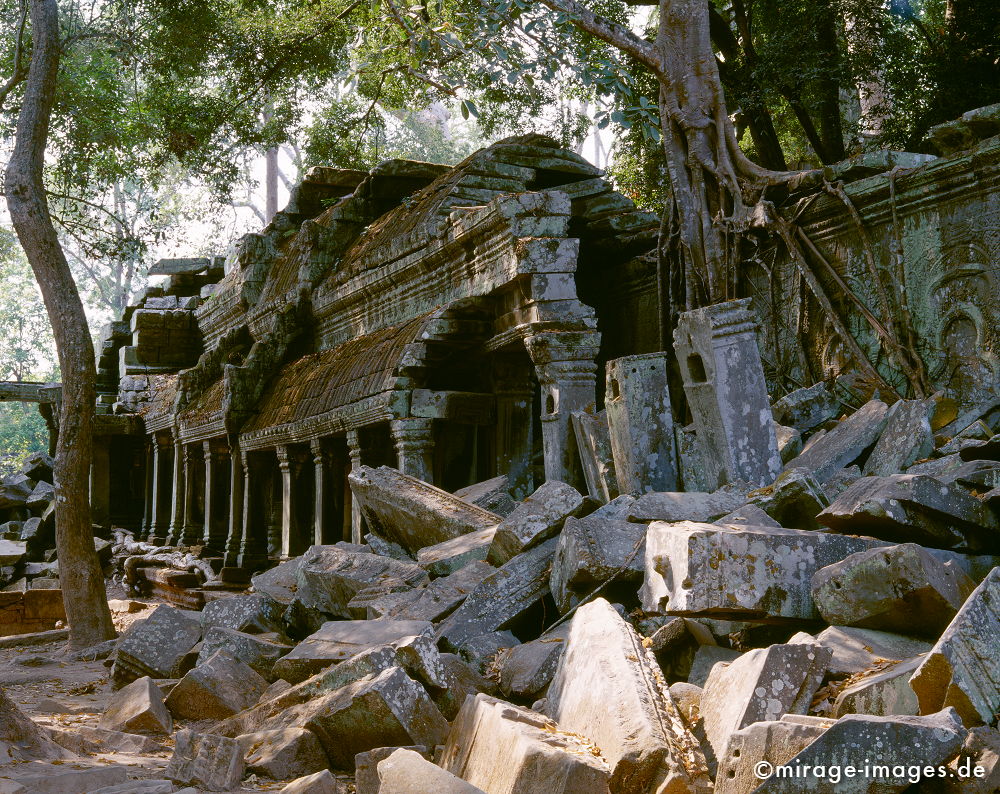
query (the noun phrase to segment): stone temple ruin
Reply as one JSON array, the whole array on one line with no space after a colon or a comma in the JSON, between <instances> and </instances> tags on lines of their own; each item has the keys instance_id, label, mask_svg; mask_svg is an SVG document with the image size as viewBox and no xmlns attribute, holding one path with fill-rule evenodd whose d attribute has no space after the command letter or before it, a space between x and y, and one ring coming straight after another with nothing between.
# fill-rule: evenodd
<instances>
[{"instance_id":1,"label":"stone temple ruin","mask_svg":"<svg viewBox=\"0 0 1000 794\"><path fill-rule=\"evenodd\" d=\"M43 765L71 753L161 753L162 780L143 780L135 791L249 790L259 777L288 782L284 792L552 794L658 792L904 791L914 764L947 771L930 792L1000 792L1000 359L1000 109L985 110L934 131L941 157L883 151L829 168L827 189L782 197L800 225L808 261L764 241L747 269L748 296L682 314L668 346L661 337L656 245L660 219L638 209L585 160L538 135L503 140L454 167L390 160L369 172L314 168L265 230L243 237L231 259L161 260L152 273L168 277L106 329L99 352L99 411L91 493L95 522L114 534L113 555L133 592L165 601L92 657L107 658L111 696L95 725L40 734L14 779L40 781ZM757 773L761 763L799 771L833 763L898 765L907 772L865 773L855 787ZM100 775L108 794L140 784L117 756L78 773ZM14 553L6 562L28 594L32 578ZM923 379L925 395L905 400L907 383Z\"/></svg>"}]
</instances>

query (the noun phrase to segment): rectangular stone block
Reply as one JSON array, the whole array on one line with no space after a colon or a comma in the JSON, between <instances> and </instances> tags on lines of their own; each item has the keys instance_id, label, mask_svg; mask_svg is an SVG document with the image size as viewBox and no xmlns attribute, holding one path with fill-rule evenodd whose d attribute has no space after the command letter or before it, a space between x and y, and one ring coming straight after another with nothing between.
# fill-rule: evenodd
<instances>
[{"instance_id":1,"label":"rectangular stone block","mask_svg":"<svg viewBox=\"0 0 1000 794\"><path fill-rule=\"evenodd\" d=\"M472 562L485 560L496 532L496 526L485 528L420 550L417 555L417 563L433 576L442 577L451 574Z\"/></svg>"},{"instance_id":2,"label":"rectangular stone block","mask_svg":"<svg viewBox=\"0 0 1000 794\"><path fill-rule=\"evenodd\" d=\"M570 414L588 493L592 498L603 503L609 502L619 494L606 412L602 411L595 414L580 411Z\"/></svg>"},{"instance_id":3,"label":"rectangular stone block","mask_svg":"<svg viewBox=\"0 0 1000 794\"><path fill-rule=\"evenodd\" d=\"M469 564L452 574L434 580L426 587L386 596L372 602L368 608L368 618L389 617L400 620L439 621L455 610L482 581L497 569L486 563L477 561Z\"/></svg>"},{"instance_id":4,"label":"rectangular stone block","mask_svg":"<svg viewBox=\"0 0 1000 794\"><path fill-rule=\"evenodd\" d=\"M557 480L547 480L498 525L487 558L488 563L497 566L502 565L518 554L556 535L567 518L579 514L585 505L584 498L574 487Z\"/></svg>"},{"instance_id":5,"label":"rectangular stone block","mask_svg":"<svg viewBox=\"0 0 1000 794\"><path fill-rule=\"evenodd\" d=\"M934 440L930 421L936 404L930 400L905 400L895 403L889 410L886 426L867 459L863 471L866 476L884 476L899 473L918 460L928 457L934 448Z\"/></svg>"},{"instance_id":6,"label":"rectangular stone block","mask_svg":"<svg viewBox=\"0 0 1000 794\"><path fill-rule=\"evenodd\" d=\"M683 521L701 521L710 522L736 510L747 503L750 488L739 485L730 485L711 493L690 491L684 492L656 492L643 494L634 503L628 513L629 520L639 522L662 521L674 522Z\"/></svg>"},{"instance_id":7,"label":"rectangular stone block","mask_svg":"<svg viewBox=\"0 0 1000 794\"><path fill-rule=\"evenodd\" d=\"M134 623L128 628L119 640L112 678L115 685L120 686L144 675L154 678L178 678L186 672L182 667L185 658L201 637L201 626L199 621L188 613L167 605L159 605L145 620Z\"/></svg>"},{"instance_id":8,"label":"rectangular stone block","mask_svg":"<svg viewBox=\"0 0 1000 794\"><path fill-rule=\"evenodd\" d=\"M820 438L809 443L801 454L786 463L786 469L801 467L812 471L817 479L824 482L839 470L851 464L860 457L863 452L877 441L886 426L889 408L885 403L879 400L871 400Z\"/></svg>"},{"instance_id":9,"label":"rectangular stone block","mask_svg":"<svg viewBox=\"0 0 1000 794\"><path fill-rule=\"evenodd\" d=\"M441 794L485 794L482 790L466 782L427 760L417 753L411 750L400 748L378 764L377 769L379 780L378 794L412 794L415 781L426 790Z\"/></svg>"},{"instance_id":10,"label":"rectangular stone block","mask_svg":"<svg viewBox=\"0 0 1000 794\"><path fill-rule=\"evenodd\" d=\"M176 733L174 753L165 771L166 777L184 785L194 784L203 789L225 792L237 789L243 777L244 767L243 753L239 743L232 739L212 734L201 734L185 729Z\"/></svg>"}]
</instances>

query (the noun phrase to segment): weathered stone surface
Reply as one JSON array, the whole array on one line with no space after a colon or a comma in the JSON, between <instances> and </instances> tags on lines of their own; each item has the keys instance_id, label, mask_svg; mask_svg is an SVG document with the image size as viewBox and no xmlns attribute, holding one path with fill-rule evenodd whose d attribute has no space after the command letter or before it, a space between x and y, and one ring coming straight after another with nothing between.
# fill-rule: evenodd
<instances>
[{"instance_id":1,"label":"weathered stone surface","mask_svg":"<svg viewBox=\"0 0 1000 794\"><path fill-rule=\"evenodd\" d=\"M201 637L201 627L199 621L187 613L167 605L160 605L143 621L134 623L126 630L119 641L116 660L112 673L113 682L119 686L144 675L153 678L178 678L187 671L183 668L185 658Z\"/></svg>"},{"instance_id":2,"label":"weathered stone surface","mask_svg":"<svg viewBox=\"0 0 1000 794\"><path fill-rule=\"evenodd\" d=\"M677 490L678 483L673 420L667 378L667 362L671 354L661 352L622 357L607 362L605 409L617 483L618 493L637 493Z\"/></svg>"},{"instance_id":3,"label":"weathered stone surface","mask_svg":"<svg viewBox=\"0 0 1000 794\"><path fill-rule=\"evenodd\" d=\"M887 423L888 406L879 400L871 400L820 438L807 446L802 453L787 463L786 469L801 467L813 472L818 480L824 481L838 470L850 465L869 447L875 443L882 433Z\"/></svg>"},{"instance_id":4,"label":"weathered stone surface","mask_svg":"<svg viewBox=\"0 0 1000 794\"><path fill-rule=\"evenodd\" d=\"M359 591L389 579L400 580L413 587L427 582L427 573L417 565L369 553L353 553L334 546L313 546L303 556L297 572L297 598L305 606L335 617L352 618L348 605Z\"/></svg>"},{"instance_id":5,"label":"weathered stone surface","mask_svg":"<svg viewBox=\"0 0 1000 794\"><path fill-rule=\"evenodd\" d=\"M964 487L979 492L988 491L1000 486L1000 462L991 460L976 460L963 463L950 471L938 476L941 481L946 483L955 482Z\"/></svg>"},{"instance_id":6,"label":"weathered stone surface","mask_svg":"<svg viewBox=\"0 0 1000 794\"><path fill-rule=\"evenodd\" d=\"M567 518L578 515L584 507L584 497L573 487L557 480L548 480L535 491L498 525L486 561L496 566L502 565L521 552L534 547L558 534Z\"/></svg>"},{"instance_id":7,"label":"weathered stone surface","mask_svg":"<svg viewBox=\"0 0 1000 794\"><path fill-rule=\"evenodd\" d=\"M1000 790L1000 730L982 727L977 727L969 731L958 757L949 765L956 774L940 782L940 789L932 789L946 794L994 794ZM982 773L975 771L978 766Z\"/></svg>"},{"instance_id":8,"label":"weathered stone surface","mask_svg":"<svg viewBox=\"0 0 1000 794\"><path fill-rule=\"evenodd\" d=\"M785 713L807 714L814 694L821 683L832 652L817 645L776 644L769 647L751 650L729 663L719 663L713 667L706 682L701 700L701 712L707 737L717 758L724 758L731 734L755 722L776 721Z\"/></svg>"},{"instance_id":9,"label":"weathered stone surface","mask_svg":"<svg viewBox=\"0 0 1000 794\"><path fill-rule=\"evenodd\" d=\"M853 678L840 692L833 706L832 712L834 716L839 717L849 713L858 713L882 716L897 715L919 715L919 708L916 696L909 684L909 679L922 660L920 656L900 662L893 662L881 665L877 672Z\"/></svg>"},{"instance_id":10,"label":"weathered stone surface","mask_svg":"<svg viewBox=\"0 0 1000 794\"><path fill-rule=\"evenodd\" d=\"M277 661L292 650L291 646L275 641L275 635L259 635L240 632L219 626L209 628L202 643L197 662L202 664L217 651L222 649L251 668L269 682L281 677L273 672Z\"/></svg>"},{"instance_id":11,"label":"weathered stone surface","mask_svg":"<svg viewBox=\"0 0 1000 794\"><path fill-rule=\"evenodd\" d=\"M804 433L829 420L837 417L841 405L824 383L820 382L812 386L798 389L777 400L772 407L773 419L781 425L791 426Z\"/></svg>"},{"instance_id":12,"label":"weathered stone surface","mask_svg":"<svg viewBox=\"0 0 1000 794\"><path fill-rule=\"evenodd\" d=\"M609 793L610 776L608 766L603 759L593 753L587 739L564 731L555 722L532 711L482 694L467 700L451 728L439 763L444 769L490 794L568 794L572 792Z\"/></svg>"},{"instance_id":13,"label":"weathered stone surface","mask_svg":"<svg viewBox=\"0 0 1000 794\"><path fill-rule=\"evenodd\" d=\"M676 617L669 619L652 633L644 643L655 655L665 678L669 682L683 681L688 678L698 648L704 645L715 645L716 641L709 629L697 621L689 618Z\"/></svg>"},{"instance_id":14,"label":"weathered stone surface","mask_svg":"<svg viewBox=\"0 0 1000 794\"><path fill-rule=\"evenodd\" d=\"M274 675L293 683L298 683L332 665L346 660L367 649L387 645L406 655L411 661L406 667L428 683L441 685L439 660L433 637L434 627L429 621L382 619L367 621L333 621L325 623L320 630L304 640L274 665Z\"/></svg>"},{"instance_id":15,"label":"weathered stone surface","mask_svg":"<svg viewBox=\"0 0 1000 794\"><path fill-rule=\"evenodd\" d=\"M687 682L700 687L704 686L714 665L719 662L730 662L740 657L741 652L732 649L714 645L701 645L696 651L692 661L690 671L687 678Z\"/></svg>"},{"instance_id":16,"label":"weathered stone surface","mask_svg":"<svg viewBox=\"0 0 1000 794\"><path fill-rule=\"evenodd\" d=\"M772 482L782 468L756 335L757 321L750 308L750 299L745 298L680 313L674 335L674 347L684 382L684 388L697 432L697 439L707 482L716 487L739 479L760 487Z\"/></svg>"},{"instance_id":17,"label":"weathered stone surface","mask_svg":"<svg viewBox=\"0 0 1000 794\"><path fill-rule=\"evenodd\" d=\"M459 608L441 623L437 635L447 649L456 650L467 640L483 634L505 628L549 592L549 578L551 563L557 544L557 539L552 539L532 549L516 556L482 581L472 592Z\"/></svg>"},{"instance_id":18,"label":"weathered stone surface","mask_svg":"<svg viewBox=\"0 0 1000 794\"><path fill-rule=\"evenodd\" d=\"M930 642L876 630L847 627L830 626L814 637L803 633L796 634L789 640L790 644L800 643L817 644L832 651L832 657L827 666L829 674L833 676L852 675L876 668L887 661L903 661L925 653L930 649Z\"/></svg>"},{"instance_id":19,"label":"weathered stone surface","mask_svg":"<svg viewBox=\"0 0 1000 794\"><path fill-rule=\"evenodd\" d=\"M183 676L171 690L165 701L167 708L176 717L190 719L223 719L255 704L267 687L267 681L253 669L221 648Z\"/></svg>"},{"instance_id":20,"label":"weathered stone surface","mask_svg":"<svg viewBox=\"0 0 1000 794\"><path fill-rule=\"evenodd\" d=\"M14 540L0 539L0 567L14 566L21 562L24 558L27 552L27 543Z\"/></svg>"},{"instance_id":21,"label":"weathered stone surface","mask_svg":"<svg viewBox=\"0 0 1000 794\"><path fill-rule=\"evenodd\" d=\"M947 484L928 476L907 474L884 477L861 478L818 515L819 522L837 532L852 533L860 531L894 542L914 542L931 547L1000 553L1000 520L983 503L957 484Z\"/></svg>"},{"instance_id":22,"label":"weathered stone surface","mask_svg":"<svg viewBox=\"0 0 1000 794\"><path fill-rule=\"evenodd\" d=\"M201 614L201 623L205 630L215 626L220 626L242 632L253 633L262 633L278 631L282 629L281 617L285 606L263 593L255 593L218 599L205 604Z\"/></svg>"},{"instance_id":23,"label":"weathered stone surface","mask_svg":"<svg viewBox=\"0 0 1000 794\"><path fill-rule=\"evenodd\" d=\"M432 754L426 746L412 746L403 748L395 747L382 747L359 753L355 756L355 782L356 794L378 794L380 783L377 765L398 750L403 749L416 753L425 760L430 761Z\"/></svg>"},{"instance_id":24,"label":"weathered stone surface","mask_svg":"<svg viewBox=\"0 0 1000 794\"><path fill-rule=\"evenodd\" d=\"M298 582L297 573L303 557L295 557L263 572L252 576L251 581L254 590L267 596L279 603L288 606L295 598Z\"/></svg>"},{"instance_id":25,"label":"weathered stone surface","mask_svg":"<svg viewBox=\"0 0 1000 794\"><path fill-rule=\"evenodd\" d=\"M611 790L626 792L642 792L654 785L663 786L661 790L692 791L708 790L710 786L703 755L697 741L687 729L650 652L643 645L641 638L603 598L579 607L574 616L565 649L547 695L546 713L554 719L562 730L585 736L596 744L612 771Z\"/></svg>"},{"instance_id":26,"label":"weathered stone surface","mask_svg":"<svg viewBox=\"0 0 1000 794\"><path fill-rule=\"evenodd\" d=\"M430 762L414 751L399 748L387 758L378 763L377 770L380 781L379 794L485 794L482 790L468 783Z\"/></svg>"},{"instance_id":27,"label":"weathered stone surface","mask_svg":"<svg viewBox=\"0 0 1000 794\"><path fill-rule=\"evenodd\" d=\"M345 794L347 788L339 783L329 770L319 772L293 780L281 789L282 794Z\"/></svg>"},{"instance_id":28,"label":"weathered stone surface","mask_svg":"<svg viewBox=\"0 0 1000 794\"><path fill-rule=\"evenodd\" d=\"M827 794L879 794L903 791L916 782L914 772L926 766L934 767L950 759L961 747L965 732L955 710L948 709L927 717L847 715L836 722L786 763L792 770L785 777L777 774L765 781L755 790L755 794L800 793L805 790ZM828 773L831 764L838 766L842 773L849 765L860 771L873 765L888 766L887 774L871 775L856 772L854 776L838 775L836 784ZM816 774L816 766L823 766L822 774Z\"/></svg>"},{"instance_id":29,"label":"weathered stone surface","mask_svg":"<svg viewBox=\"0 0 1000 794\"><path fill-rule=\"evenodd\" d=\"M368 676L327 694L281 711L261 727L265 730L296 726L307 728L316 733L334 768L353 770L355 754L377 747L422 744L432 747L443 742L448 732L448 724L422 687L406 675L402 668L392 667L377 675Z\"/></svg>"},{"instance_id":30,"label":"weathered stone surface","mask_svg":"<svg viewBox=\"0 0 1000 794\"><path fill-rule=\"evenodd\" d=\"M185 729L176 733L174 752L165 773L168 778L186 785L192 784L207 790L225 792L238 788L244 772L243 754L238 742L232 739L211 734L201 734Z\"/></svg>"},{"instance_id":31,"label":"weathered stone surface","mask_svg":"<svg viewBox=\"0 0 1000 794\"><path fill-rule=\"evenodd\" d=\"M440 657L444 672L443 679L446 685L442 688L433 687L429 690L433 700L447 720L452 721L456 717L467 697L483 693L491 695L497 695L497 686L455 654L443 653Z\"/></svg>"},{"instance_id":32,"label":"weathered stone surface","mask_svg":"<svg viewBox=\"0 0 1000 794\"><path fill-rule=\"evenodd\" d=\"M645 611L685 614L764 616L814 619L819 616L811 596L811 577L819 569L853 554L882 544L874 539L788 529L749 527L733 528L690 522L671 524L656 522L651 524L646 539L646 573L641 595Z\"/></svg>"},{"instance_id":33,"label":"weathered stone surface","mask_svg":"<svg viewBox=\"0 0 1000 794\"><path fill-rule=\"evenodd\" d=\"M630 583L641 581L644 569L644 541L647 528L643 525L622 520L606 519L593 515L580 519L568 518L560 533L549 580L552 595L561 613L565 613L599 585L606 584L611 580Z\"/></svg>"},{"instance_id":34,"label":"weathered stone surface","mask_svg":"<svg viewBox=\"0 0 1000 794\"><path fill-rule=\"evenodd\" d=\"M132 682L121 689L110 699L99 723L100 729L136 733L164 733L169 734L172 730L172 720L170 714L164 704L163 693L147 675Z\"/></svg>"},{"instance_id":35,"label":"weathered stone surface","mask_svg":"<svg viewBox=\"0 0 1000 794\"><path fill-rule=\"evenodd\" d=\"M628 514L629 520L639 522L662 521L670 522L687 521L712 521L743 506L748 500L749 486L745 484L730 484L712 493L696 492L658 492L644 494L636 499Z\"/></svg>"},{"instance_id":36,"label":"weathered stone surface","mask_svg":"<svg viewBox=\"0 0 1000 794\"><path fill-rule=\"evenodd\" d=\"M803 444L801 432L796 428L778 424L775 424L775 433L778 446L778 450L783 464L787 464L791 460L801 453L803 449Z\"/></svg>"},{"instance_id":37,"label":"weathered stone surface","mask_svg":"<svg viewBox=\"0 0 1000 794\"><path fill-rule=\"evenodd\" d=\"M498 660L500 687L501 692L506 696L530 702L542 697L554 674L565 647L565 643L570 631L570 624L566 622L543 634L536 640L524 643L511 648Z\"/></svg>"},{"instance_id":38,"label":"weathered stone surface","mask_svg":"<svg viewBox=\"0 0 1000 794\"><path fill-rule=\"evenodd\" d=\"M830 624L862 627L937 638L976 586L955 564L941 562L915 543L884 548L877 548L854 554L815 573L812 579L812 595L820 614Z\"/></svg>"},{"instance_id":39,"label":"weathered stone surface","mask_svg":"<svg viewBox=\"0 0 1000 794\"><path fill-rule=\"evenodd\" d=\"M890 409L886 426L867 459L863 471L866 476L884 476L899 473L915 462L928 457L935 447L930 421L934 408L933 400L923 400L906 400L895 403Z\"/></svg>"},{"instance_id":40,"label":"weathered stone surface","mask_svg":"<svg viewBox=\"0 0 1000 794\"><path fill-rule=\"evenodd\" d=\"M78 725L71 728L56 728L52 727L48 729L54 741L75 754L120 753L138 755L149 755L162 751L163 747L162 740L152 736L110 730L88 725Z\"/></svg>"},{"instance_id":41,"label":"weathered stone surface","mask_svg":"<svg viewBox=\"0 0 1000 794\"><path fill-rule=\"evenodd\" d=\"M801 724L778 720L756 722L732 733L726 750L718 759L719 764L715 790L716 794L751 794L762 781L754 772L756 766L763 761L775 767L786 763L822 734L830 724Z\"/></svg>"},{"instance_id":42,"label":"weathered stone surface","mask_svg":"<svg viewBox=\"0 0 1000 794\"><path fill-rule=\"evenodd\" d=\"M300 777L327 769L329 761L315 734L303 728L288 728L242 735L236 738L244 757L247 772L281 780Z\"/></svg>"},{"instance_id":43,"label":"weathered stone surface","mask_svg":"<svg viewBox=\"0 0 1000 794\"><path fill-rule=\"evenodd\" d=\"M351 473L349 479L352 491L373 531L398 543L413 554L425 547L443 542L474 531L488 528L500 523L503 518L433 486L385 466L375 469L363 466L359 470Z\"/></svg>"},{"instance_id":44,"label":"weathered stone surface","mask_svg":"<svg viewBox=\"0 0 1000 794\"><path fill-rule=\"evenodd\" d=\"M121 785L127 780L127 767L118 765L110 765L75 768L39 762L32 762L11 770L16 783L24 788L1 788L7 781L0 778L0 791L29 794L91 794L107 787Z\"/></svg>"},{"instance_id":45,"label":"weathered stone surface","mask_svg":"<svg viewBox=\"0 0 1000 794\"><path fill-rule=\"evenodd\" d=\"M928 714L941 708L953 706L967 726L995 723L1000 709L1000 576L999 566L975 589L930 651L909 682L917 695L922 714Z\"/></svg>"},{"instance_id":46,"label":"weathered stone surface","mask_svg":"<svg viewBox=\"0 0 1000 794\"><path fill-rule=\"evenodd\" d=\"M595 414L582 411L576 411L570 414L588 493L592 498L602 503L606 503L617 497L619 493L612 450L606 410Z\"/></svg>"},{"instance_id":47,"label":"weathered stone surface","mask_svg":"<svg viewBox=\"0 0 1000 794\"><path fill-rule=\"evenodd\" d=\"M753 503L760 507L783 527L807 530L820 529L816 518L817 514L830 503L823 487L809 471L801 468L791 468L784 471L771 486L753 493Z\"/></svg>"},{"instance_id":48,"label":"weathered stone surface","mask_svg":"<svg viewBox=\"0 0 1000 794\"><path fill-rule=\"evenodd\" d=\"M772 527L779 527L782 525L769 515L765 511L755 504L747 504L710 523L738 528L742 526Z\"/></svg>"},{"instance_id":49,"label":"weathered stone surface","mask_svg":"<svg viewBox=\"0 0 1000 794\"><path fill-rule=\"evenodd\" d=\"M493 513L502 516L507 516L515 509L517 504L510 493L510 482L507 475L501 475L494 478L462 488L455 492L455 496Z\"/></svg>"},{"instance_id":50,"label":"weathered stone surface","mask_svg":"<svg viewBox=\"0 0 1000 794\"><path fill-rule=\"evenodd\" d=\"M53 476L54 458L43 452L33 452L24 459L21 465L21 473L30 479L37 481L43 481L47 483L53 483Z\"/></svg>"},{"instance_id":51,"label":"weathered stone surface","mask_svg":"<svg viewBox=\"0 0 1000 794\"><path fill-rule=\"evenodd\" d=\"M368 618L388 617L400 620L420 620L436 622L442 619L455 610L475 587L497 569L484 562L474 561L451 574L434 580L426 587L377 599L368 606Z\"/></svg>"},{"instance_id":52,"label":"weathered stone surface","mask_svg":"<svg viewBox=\"0 0 1000 794\"><path fill-rule=\"evenodd\" d=\"M433 576L444 577L475 561L485 561L497 528L493 526L483 530L475 531L460 537L421 549L417 556L417 563Z\"/></svg>"}]
</instances>

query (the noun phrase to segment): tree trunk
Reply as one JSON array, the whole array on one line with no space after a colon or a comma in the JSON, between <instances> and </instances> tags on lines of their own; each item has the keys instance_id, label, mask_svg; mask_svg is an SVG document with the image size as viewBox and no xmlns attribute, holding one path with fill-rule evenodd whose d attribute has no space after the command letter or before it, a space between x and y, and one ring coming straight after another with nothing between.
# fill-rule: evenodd
<instances>
[{"instance_id":1,"label":"tree trunk","mask_svg":"<svg viewBox=\"0 0 1000 794\"><path fill-rule=\"evenodd\" d=\"M13 225L37 280L53 329L63 380L63 396L55 463L56 541L63 598L68 619L71 647L85 647L116 636L107 602L102 572L94 547L90 518L89 485L96 372L89 330L80 296L54 229L43 184L43 166L50 117L54 101L60 51L57 0L31 0L32 56L17 126L15 146L6 173L5 192Z\"/></svg>"}]
</instances>

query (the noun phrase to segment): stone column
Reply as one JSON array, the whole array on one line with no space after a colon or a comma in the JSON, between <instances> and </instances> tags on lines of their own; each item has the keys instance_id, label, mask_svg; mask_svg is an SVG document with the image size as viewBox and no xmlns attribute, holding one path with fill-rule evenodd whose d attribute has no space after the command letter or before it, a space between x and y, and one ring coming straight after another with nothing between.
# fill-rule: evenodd
<instances>
[{"instance_id":1,"label":"stone column","mask_svg":"<svg viewBox=\"0 0 1000 794\"><path fill-rule=\"evenodd\" d=\"M152 446L152 507L150 527L147 542L156 545L163 545L168 533L170 517L170 502L168 489L170 484L171 472L169 457L170 442L154 435Z\"/></svg>"},{"instance_id":2,"label":"stone column","mask_svg":"<svg viewBox=\"0 0 1000 794\"><path fill-rule=\"evenodd\" d=\"M693 417L706 481L711 489L735 480L744 480L758 486L770 485L781 471L782 467L756 334L757 323L748 298L719 304L681 314L674 334L674 346L684 381L684 388Z\"/></svg>"},{"instance_id":3,"label":"stone column","mask_svg":"<svg viewBox=\"0 0 1000 794\"><path fill-rule=\"evenodd\" d=\"M287 446L278 446L276 450L281 480L281 523L280 556L283 560L291 557L293 546L298 541L297 511L296 496L293 481L295 467L292 450Z\"/></svg>"},{"instance_id":4,"label":"stone column","mask_svg":"<svg viewBox=\"0 0 1000 794\"><path fill-rule=\"evenodd\" d=\"M243 537L244 485L244 459L236 435L230 437L230 484L228 504L229 517L224 562L225 566L234 567L238 565Z\"/></svg>"},{"instance_id":5,"label":"stone column","mask_svg":"<svg viewBox=\"0 0 1000 794\"><path fill-rule=\"evenodd\" d=\"M524 342L534 363L541 389L542 403L541 413L544 453L545 479L564 481L582 491L586 490L570 416L575 411L594 411L596 399L596 358L600 343L599 332L545 332L526 338Z\"/></svg>"},{"instance_id":6,"label":"stone column","mask_svg":"<svg viewBox=\"0 0 1000 794\"><path fill-rule=\"evenodd\" d=\"M351 511L351 542L359 544L362 542L362 519L360 507L349 488L347 495L350 499ZM359 470L362 464L359 434L357 430L349 430L346 434L346 438L351 465L350 470L354 472Z\"/></svg>"},{"instance_id":7,"label":"stone column","mask_svg":"<svg viewBox=\"0 0 1000 794\"><path fill-rule=\"evenodd\" d=\"M230 475L227 469L229 450L206 440L203 444L203 452L205 468L204 483L204 519L202 540L206 548L206 552L212 556L224 555L228 529L227 514L226 485Z\"/></svg>"},{"instance_id":8,"label":"stone column","mask_svg":"<svg viewBox=\"0 0 1000 794\"><path fill-rule=\"evenodd\" d=\"M155 460L154 455L155 441L150 440L145 443L144 456L145 460L144 473L144 514L139 539L145 541L152 535L154 503L155 496L153 487Z\"/></svg>"},{"instance_id":9,"label":"stone column","mask_svg":"<svg viewBox=\"0 0 1000 794\"><path fill-rule=\"evenodd\" d=\"M184 452L184 499L183 528L180 542L184 545L190 546L197 545L200 541L203 534L203 525L199 520L197 514L197 476L194 468L203 466L203 456L200 447L196 444L187 444L183 446Z\"/></svg>"},{"instance_id":10,"label":"stone column","mask_svg":"<svg viewBox=\"0 0 1000 794\"><path fill-rule=\"evenodd\" d=\"M243 481L243 530L238 561L239 567L255 569L267 562L267 518L264 514L265 498L265 488L270 488L272 484L268 481L269 467L261 454L248 452L243 455L244 476Z\"/></svg>"},{"instance_id":11,"label":"stone column","mask_svg":"<svg viewBox=\"0 0 1000 794\"><path fill-rule=\"evenodd\" d=\"M493 378L496 403L496 474L506 474L512 496L521 501L533 492L532 460L535 438L532 408L534 392L531 374L531 364L523 355L513 356L498 354L493 361Z\"/></svg>"},{"instance_id":12,"label":"stone column","mask_svg":"<svg viewBox=\"0 0 1000 794\"><path fill-rule=\"evenodd\" d=\"M329 455L321 439L314 439L309 443L313 462L314 490L313 525L313 543L319 545L324 543L327 522L333 495L330 488L329 465Z\"/></svg>"},{"instance_id":13,"label":"stone column","mask_svg":"<svg viewBox=\"0 0 1000 794\"><path fill-rule=\"evenodd\" d=\"M433 484L433 419L412 417L393 420L390 425L390 429L397 453L398 469L403 473L429 483Z\"/></svg>"},{"instance_id":14,"label":"stone column","mask_svg":"<svg viewBox=\"0 0 1000 794\"><path fill-rule=\"evenodd\" d=\"M93 436L92 457L90 473L90 489L91 519L93 523L103 526L110 526L110 461L109 438L105 436Z\"/></svg>"},{"instance_id":15,"label":"stone column","mask_svg":"<svg viewBox=\"0 0 1000 794\"><path fill-rule=\"evenodd\" d=\"M171 515L168 534L166 540L166 545L176 545L180 542L183 532L185 504L185 449L176 428L173 435L173 471L171 487Z\"/></svg>"}]
</instances>

